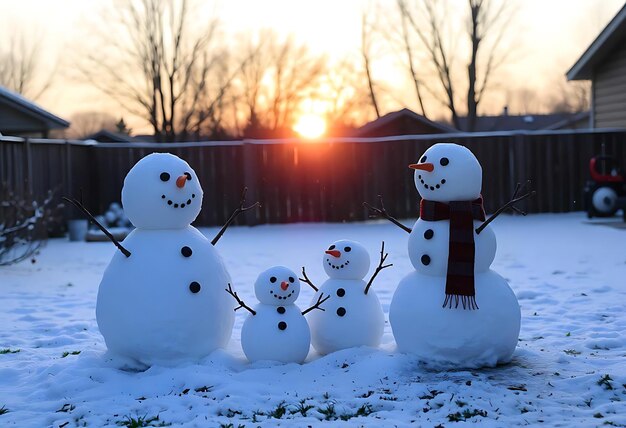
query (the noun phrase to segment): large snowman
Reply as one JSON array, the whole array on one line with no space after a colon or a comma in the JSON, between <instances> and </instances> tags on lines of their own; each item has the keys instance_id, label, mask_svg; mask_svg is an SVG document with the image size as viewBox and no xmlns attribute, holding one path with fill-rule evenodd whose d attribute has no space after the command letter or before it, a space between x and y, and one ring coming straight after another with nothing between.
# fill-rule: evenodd
<instances>
[{"instance_id":1,"label":"large snowman","mask_svg":"<svg viewBox=\"0 0 626 428\"><path fill-rule=\"evenodd\" d=\"M142 158L127 174L122 191L122 202L126 214L136 228L122 242L130 254L127 258L121 251L115 254L104 274L98 292L96 313L98 325L108 348L112 353L131 358L144 364L167 363L182 359L198 359L227 344L234 324L233 303L223 291L231 280L221 258L209 240L190 224L200 212L203 194L197 175L187 162L171 154L155 153Z\"/></svg>"},{"instance_id":2,"label":"large snowman","mask_svg":"<svg viewBox=\"0 0 626 428\"><path fill-rule=\"evenodd\" d=\"M376 276L381 270L392 265L383 265L387 256L384 252L384 243L381 252L380 264L367 284L364 280L370 266L370 257L364 246L356 241L346 240L339 240L330 245L323 255L323 263L325 271L329 278L317 289L308 278L303 267L303 280L316 291L313 301L319 300L323 294L331 297L325 307L325 312L313 312L308 316L312 337L312 343L317 352L323 355L340 350L360 346L378 347L382 338L385 322L382 308L377 296L371 287Z\"/></svg>"},{"instance_id":3,"label":"large snowman","mask_svg":"<svg viewBox=\"0 0 626 428\"><path fill-rule=\"evenodd\" d=\"M266 360L287 363L302 363L307 358L311 341L310 329L304 315L315 309L324 310L320 305L329 299L321 294L315 304L303 311L295 304L300 292L300 282L296 274L288 268L281 266L275 266L261 273L255 283L255 293L259 303L253 309L247 306L230 287L226 291L236 300L239 305L250 312L241 329L241 340L242 348L248 360L252 362Z\"/></svg>"},{"instance_id":4,"label":"large snowman","mask_svg":"<svg viewBox=\"0 0 626 428\"><path fill-rule=\"evenodd\" d=\"M410 232L408 247L410 259L415 269L400 282L390 304L389 319L399 351L414 354L425 362L458 367L492 366L510 361L517 344L520 327L520 309L515 295L504 278L490 269L496 250L496 237L489 225L481 227L485 219L481 196L482 174L481 166L471 151L460 145L443 143L434 145L425 152L418 163L409 166L415 170L415 185L422 198L419 218Z\"/></svg>"}]
</instances>

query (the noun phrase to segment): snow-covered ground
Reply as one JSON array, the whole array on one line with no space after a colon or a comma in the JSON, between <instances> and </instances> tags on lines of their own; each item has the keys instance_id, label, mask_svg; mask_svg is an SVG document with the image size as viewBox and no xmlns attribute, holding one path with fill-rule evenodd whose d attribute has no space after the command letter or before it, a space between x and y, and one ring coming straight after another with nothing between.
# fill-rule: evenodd
<instances>
[{"instance_id":1,"label":"snow-covered ground","mask_svg":"<svg viewBox=\"0 0 626 428\"><path fill-rule=\"evenodd\" d=\"M502 216L493 225L500 246L492 268L508 279L523 309L520 341L511 364L497 368L466 371L437 371L425 368L409 356L397 353L388 323L381 349L350 349L322 357L311 352L305 364L272 365L267 363L248 364L241 351L239 332L246 314L239 310L230 345L200 362L173 367L152 367L144 371L121 370L105 354L106 349L94 318L98 282L115 248L109 243L73 243L60 239L51 240L33 265L29 262L0 269L0 426L34 427L169 426L233 427L308 426L463 426L469 424L503 427L515 425L582 426L626 426L626 228L620 228L619 218L602 225L587 221L582 213L560 215ZM381 239L385 241L393 267L382 271L374 286L387 313L396 284L412 269L407 252L407 234L385 221L348 224L306 224L231 228L218 245L237 290L247 302L254 303L253 283L260 271L281 263L297 271L305 264L309 277L318 284L325 280L321 254L332 241L342 238L357 239L369 249L375 269ZM299 306L306 306L313 294L304 284ZM204 229L210 238L218 229Z\"/></svg>"}]
</instances>

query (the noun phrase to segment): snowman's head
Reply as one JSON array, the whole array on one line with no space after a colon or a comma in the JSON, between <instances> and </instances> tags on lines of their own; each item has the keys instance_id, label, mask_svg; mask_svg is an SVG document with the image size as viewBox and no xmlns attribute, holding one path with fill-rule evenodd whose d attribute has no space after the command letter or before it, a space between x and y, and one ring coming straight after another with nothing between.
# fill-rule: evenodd
<instances>
[{"instance_id":1,"label":"snowman's head","mask_svg":"<svg viewBox=\"0 0 626 428\"><path fill-rule=\"evenodd\" d=\"M475 200L480 196L482 183L482 169L478 161L471 151L463 146L451 143L439 143L432 146L423 154L418 163L408 166L415 170L414 179L416 187L421 197L427 200L442 202Z\"/></svg>"},{"instance_id":2,"label":"snowman's head","mask_svg":"<svg viewBox=\"0 0 626 428\"><path fill-rule=\"evenodd\" d=\"M324 254L323 261L324 268L328 276L335 279L363 279L369 270L370 262L369 254L363 245L355 241L347 240L339 240L330 245Z\"/></svg>"},{"instance_id":3,"label":"snowman's head","mask_svg":"<svg viewBox=\"0 0 626 428\"><path fill-rule=\"evenodd\" d=\"M291 270L283 266L274 266L261 273L258 277L255 283L255 294L260 303L271 305L282 306L294 303L298 297L301 289L300 282L297 275Z\"/></svg>"},{"instance_id":4,"label":"snowman's head","mask_svg":"<svg viewBox=\"0 0 626 428\"><path fill-rule=\"evenodd\" d=\"M165 153L153 153L143 158L133 166L125 178L122 193L122 203L126 215L136 228L151 229L174 229L186 227L196 218L200 211L202 202L203 192L197 175L187 162L174 155Z\"/></svg>"}]
</instances>

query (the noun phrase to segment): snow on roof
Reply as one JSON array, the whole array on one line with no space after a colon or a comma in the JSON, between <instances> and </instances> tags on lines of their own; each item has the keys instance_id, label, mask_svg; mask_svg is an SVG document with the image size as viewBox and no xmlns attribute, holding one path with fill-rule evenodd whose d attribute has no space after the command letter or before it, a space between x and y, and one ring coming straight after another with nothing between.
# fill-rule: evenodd
<instances>
[{"instance_id":1,"label":"snow on roof","mask_svg":"<svg viewBox=\"0 0 626 428\"><path fill-rule=\"evenodd\" d=\"M67 128L70 124L69 122L49 112L25 97L2 86L0 86L0 101L8 101L8 103L25 113L41 120L47 124L50 129Z\"/></svg>"}]
</instances>

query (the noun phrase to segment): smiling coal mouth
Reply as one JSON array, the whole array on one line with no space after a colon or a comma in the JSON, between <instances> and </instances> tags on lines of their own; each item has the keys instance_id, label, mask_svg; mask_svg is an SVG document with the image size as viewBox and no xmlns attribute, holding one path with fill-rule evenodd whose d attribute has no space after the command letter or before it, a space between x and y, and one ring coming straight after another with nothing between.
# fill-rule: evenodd
<instances>
[{"instance_id":1,"label":"smiling coal mouth","mask_svg":"<svg viewBox=\"0 0 626 428\"><path fill-rule=\"evenodd\" d=\"M165 201L166 201L167 205L171 206L174 208L184 208L192 203L192 200L197 196L193 193L190 198L185 201L181 203L175 202L167 197L164 193L161 198Z\"/></svg>"},{"instance_id":2,"label":"smiling coal mouth","mask_svg":"<svg viewBox=\"0 0 626 428\"><path fill-rule=\"evenodd\" d=\"M273 294L275 293L271 290L270 289L270 294L274 296L273 297L278 299L279 300L283 300L287 299L292 296L295 290L291 290L291 292L286 296L280 296L277 294Z\"/></svg>"},{"instance_id":3,"label":"smiling coal mouth","mask_svg":"<svg viewBox=\"0 0 626 428\"><path fill-rule=\"evenodd\" d=\"M350 261L349 260L344 263L340 265L335 265L331 263L329 258L326 259L328 260L326 260L329 266L334 269L342 269L348 265L349 265Z\"/></svg>"},{"instance_id":4,"label":"smiling coal mouth","mask_svg":"<svg viewBox=\"0 0 626 428\"><path fill-rule=\"evenodd\" d=\"M418 179L419 178L421 183L424 187L425 189L429 189L432 191L433 191L440 188L440 187L446 183L446 180L444 179L441 180L440 183L433 186L425 182L421 175L418 175Z\"/></svg>"}]
</instances>

